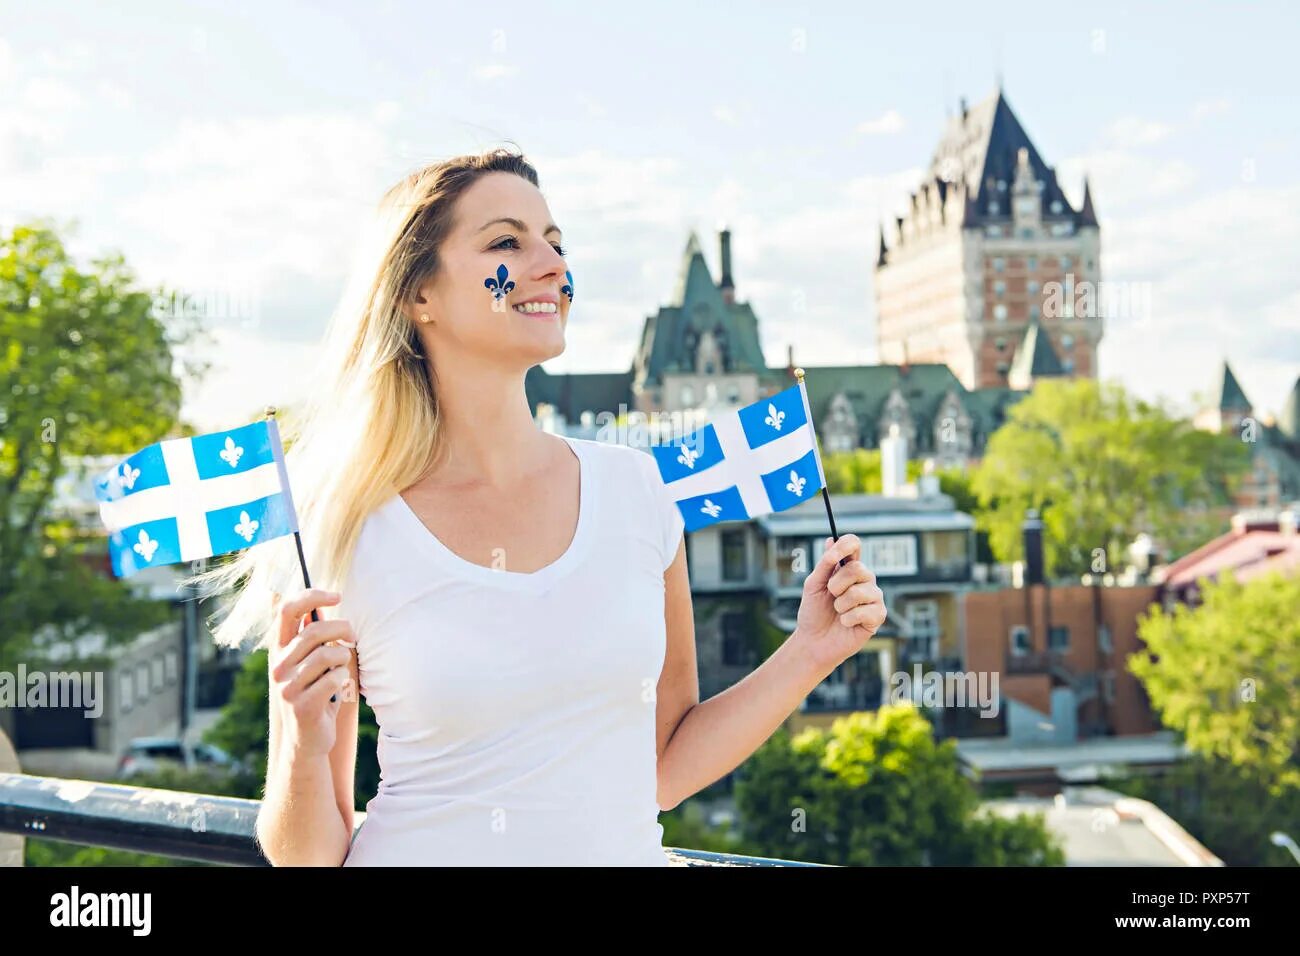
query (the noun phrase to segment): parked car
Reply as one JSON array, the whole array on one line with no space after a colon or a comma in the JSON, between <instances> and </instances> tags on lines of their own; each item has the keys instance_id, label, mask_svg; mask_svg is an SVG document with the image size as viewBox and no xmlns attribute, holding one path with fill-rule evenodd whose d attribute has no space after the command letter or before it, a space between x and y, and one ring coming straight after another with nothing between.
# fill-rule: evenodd
<instances>
[{"instance_id":1,"label":"parked car","mask_svg":"<svg viewBox=\"0 0 1300 956\"><path fill-rule=\"evenodd\" d=\"M176 737L142 737L133 739L119 761L117 775L118 779L128 779L140 774L152 772L164 766L177 766L188 770L207 768L236 772L242 768L241 762L232 757L220 748L204 742L188 744Z\"/></svg>"}]
</instances>

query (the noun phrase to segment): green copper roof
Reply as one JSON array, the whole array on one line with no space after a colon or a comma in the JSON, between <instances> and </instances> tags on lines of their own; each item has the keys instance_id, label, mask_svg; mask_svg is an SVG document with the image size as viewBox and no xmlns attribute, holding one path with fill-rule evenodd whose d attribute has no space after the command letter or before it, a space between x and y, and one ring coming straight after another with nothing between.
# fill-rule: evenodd
<instances>
[{"instance_id":1,"label":"green copper roof","mask_svg":"<svg viewBox=\"0 0 1300 956\"><path fill-rule=\"evenodd\" d=\"M1224 410L1250 410L1252 406L1231 370L1227 362L1224 362L1220 402L1219 409Z\"/></svg>"}]
</instances>

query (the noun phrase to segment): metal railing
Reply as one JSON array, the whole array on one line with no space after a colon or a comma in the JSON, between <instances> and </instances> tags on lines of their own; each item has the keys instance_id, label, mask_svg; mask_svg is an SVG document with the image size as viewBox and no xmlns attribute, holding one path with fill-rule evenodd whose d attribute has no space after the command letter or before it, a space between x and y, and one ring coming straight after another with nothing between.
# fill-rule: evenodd
<instances>
[{"instance_id":1,"label":"metal railing","mask_svg":"<svg viewBox=\"0 0 1300 956\"><path fill-rule=\"evenodd\" d=\"M208 863L242 866L270 866L255 842L255 824L260 802L252 799L15 773L0 773L0 832L36 838L159 855ZM823 864L669 847L664 848L671 862L693 866L819 866Z\"/></svg>"}]
</instances>

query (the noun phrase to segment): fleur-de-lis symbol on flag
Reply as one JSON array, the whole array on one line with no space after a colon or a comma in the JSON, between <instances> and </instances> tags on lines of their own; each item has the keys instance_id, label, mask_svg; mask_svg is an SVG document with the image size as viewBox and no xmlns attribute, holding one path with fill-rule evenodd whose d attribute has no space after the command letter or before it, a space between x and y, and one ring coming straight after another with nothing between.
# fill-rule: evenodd
<instances>
[{"instance_id":1,"label":"fleur-de-lis symbol on flag","mask_svg":"<svg viewBox=\"0 0 1300 956\"><path fill-rule=\"evenodd\" d=\"M803 489L806 483L806 479L799 476L796 470L792 469L790 472L790 481L785 488L797 496L802 496Z\"/></svg>"},{"instance_id":2,"label":"fleur-de-lis symbol on flag","mask_svg":"<svg viewBox=\"0 0 1300 956\"><path fill-rule=\"evenodd\" d=\"M721 510L720 506L712 502L711 499L706 498L700 510L710 517L717 517Z\"/></svg>"},{"instance_id":3,"label":"fleur-de-lis symbol on flag","mask_svg":"<svg viewBox=\"0 0 1300 956\"><path fill-rule=\"evenodd\" d=\"M158 541L150 538L146 530L140 529L138 541L133 546L133 550L139 554L147 564L151 561L153 556L159 545Z\"/></svg>"},{"instance_id":4,"label":"fleur-de-lis symbol on flag","mask_svg":"<svg viewBox=\"0 0 1300 956\"><path fill-rule=\"evenodd\" d=\"M507 281L508 271L505 264L500 264L496 272L496 278L488 277L485 281L485 287L492 291L495 300L500 300L515 288L515 281Z\"/></svg>"},{"instance_id":5,"label":"fleur-de-lis symbol on flag","mask_svg":"<svg viewBox=\"0 0 1300 956\"><path fill-rule=\"evenodd\" d=\"M783 420L785 416L784 412L778 410L773 403L769 402L768 407L768 414L763 421L778 431L781 430Z\"/></svg>"},{"instance_id":6,"label":"fleur-de-lis symbol on flag","mask_svg":"<svg viewBox=\"0 0 1300 956\"><path fill-rule=\"evenodd\" d=\"M117 477L120 485L128 490L132 488L135 480L139 477L141 471L137 468L132 468L129 464L124 462Z\"/></svg>"},{"instance_id":7,"label":"fleur-de-lis symbol on flag","mask_svg":"<svg viewBox=\"0 0 1300 956\"><path fill-rule=\"evenodd\" d=\"M689 468L693 469L696 460L700 453L682 444L681 449L681 453L677 458L678 461Z\"/></svg>"},{"instance_id":8,"label":"fleur-de-lis symbol on flag","mask_svg":"<svg viewBox=\"0 0 1300 956\"><path fill-rule=\"evenodd\" d=\"M224 448L220 450L219 454L222 459L225 460L232 469L237 467L238 463L244 452L243 448L235 445L233 438L227 436Z\"/></svg>"},{"instance_id":9,"label":"fleur-de-lis symbol on flag","mask_svg":"<svg viewBox=\"0 0 1300 956\"><path fill-rule=\"evenodd\" d=\"M234 527L234 531L242 537L245 541L250 542L261 524L258 521L251 519L247 511L240 511L240 522Z\"/></svg>"}]
</instances>

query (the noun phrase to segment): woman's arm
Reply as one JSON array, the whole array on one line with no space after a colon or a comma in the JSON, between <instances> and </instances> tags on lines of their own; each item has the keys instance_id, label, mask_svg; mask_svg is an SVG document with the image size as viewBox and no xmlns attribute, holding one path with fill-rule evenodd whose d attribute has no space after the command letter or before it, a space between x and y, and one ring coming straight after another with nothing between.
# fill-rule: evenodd
<instances>
[{"instance_id":1,"label":"woman's arm","mask_svg":"<svg viewBox=\"0 0 1300 956\"><path fill-rule=\"evenodd\" d=\"M356 694L339 694L332 744L327 751L300 729L310 725L314 705L308 705L306 714L295 717L291 698L302 700L305 695L288 687L292 667L286 667L285 680L276 680L277 654L271 653L268 662L269 698L269 735L266 787L256 823L256 837L265 857L276 866L340 866L348 854L354 826L354 783L359 705ZM347 666L335 666L306 690L327 698L339 683L334 674L348 676L354 689L358 682L356 655L343 647L322 648L332 655L347 650ZM338 626L347 622L328 622L333 630L316 635L317 640L342 637Z\"/></svg>"},{"instance_id":2,"label":"woman's arm","mask_svg":"<svg viewBox=\"0 0 1300 956\"><path fill-rule=\"evenodd\" d=\"M698 700L692 608L683 547L666 575L666 615L669 647L659 687L660 743L658 767L658 799L661 810L669 810L740 765L798 708L800 702L846 658L865 643L885 619L885 609L872 575L855 559L838 568L840 558L856 558L860 542L855 535L843 535L829 548L806 579L797 630L760 666L733 686L702 703Z\"/></svg>"}]
</instances>

